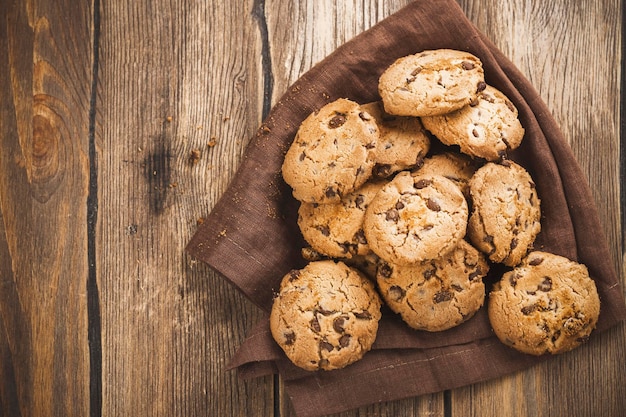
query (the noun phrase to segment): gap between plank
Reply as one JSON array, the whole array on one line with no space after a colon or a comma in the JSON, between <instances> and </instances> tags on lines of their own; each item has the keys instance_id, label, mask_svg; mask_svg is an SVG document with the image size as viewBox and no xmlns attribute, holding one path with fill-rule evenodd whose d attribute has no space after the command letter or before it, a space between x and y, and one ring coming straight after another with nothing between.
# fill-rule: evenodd
<instances>
[{"instance_id":1,"label":"gap between plank","mask_svg":"<svg viewBox=\"0 0 626 417\"><path fill-rule=\"evenodd\" d=\"M262 57L263 93L262 114L262 120L266 119L270 112L273 90L273 76L269 36L265 7L265 0L255 0L253 5L252 16L256 19L260 34L262 45L261 53ZM274 408L273 413L274 417L281 417L281 406L280 377L276 373L273 378L273 396Z\"/></svg>"},{"instance_id":2,"label":"gap between plank","mask_svg":"<svg viewBox=\"0 0 626 417\"><path fill-rule=\"evenodd\" d=\"M93 46L91 90L89 113L89 130L88 134L89 144L88 156L89 160L89 188L87 200L87 241L88 273L86 285L87 299L88 337L90 373L89 378L89 417L102 417L102 359L100 299L97 279L96 231L98 207L98 188L97 153L95 143L96 111L99 57L100 23L100 0L93 0Z\"/></svg>"}]
</instances>

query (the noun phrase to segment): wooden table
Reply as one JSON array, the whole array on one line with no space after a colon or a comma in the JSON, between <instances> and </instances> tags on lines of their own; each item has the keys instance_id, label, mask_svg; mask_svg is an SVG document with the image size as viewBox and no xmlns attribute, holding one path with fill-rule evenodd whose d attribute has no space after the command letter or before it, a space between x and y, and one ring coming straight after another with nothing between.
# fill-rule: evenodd
<instances>
[{"instance_id":1,"label":"wooden table","mask_svg":"<svg viewBox=\"0 0 626 417\"><path fill-rule=\"evenodd\" d=\"M260 311L208 267L184 255L183 248L230 182L247 144L270 107L296 79L335 48L407 4L410 0L256 0L232 1L0 0L0 408L4 416L289 416L295 415L277 377L243 381L224 368L250 328L262 317ZM624 110L620 111L623 82L622 1L459 0L464 12L528 77L544 98L588 177L612 254L610 261L623 278L623 173L620 157ZM626 413L626 325L621 325L599 335L581 348L514 375L459 389L360 409L341 416L614 416Z\"/></svg>"}]
</instances>

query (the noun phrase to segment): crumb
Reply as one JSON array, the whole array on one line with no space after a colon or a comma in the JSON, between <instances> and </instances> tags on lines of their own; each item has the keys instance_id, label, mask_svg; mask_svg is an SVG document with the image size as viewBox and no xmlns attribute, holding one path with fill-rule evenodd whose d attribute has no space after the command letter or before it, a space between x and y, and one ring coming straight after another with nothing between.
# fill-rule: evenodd
<instances>
[{"instance_id":1,"label":"crumb","mask_svg":"<svg viewBox=\"0 0 626 417\"><path fill-rule=\"evenodd\" d=\"M270 128L268 126L264 125L262 127L261 125L261 130L263 134L267 134L271 132Z\"/></svg>"},{"instance_id":2,"label":"crumb","mask_svg":"<svg viewBox=\"0 0 626 417\"><path fill-rule=\"evenodd\" d=\"M211 136L211 137L208 143L207 141L207 145L208 147L212 147L216 146L217 142L217 138L215 136Z\"/></svg>"},{"instance_id":3,"label":"crumb","mask_svg":"<svg viewBox=\"0 0 626 417\"><path fill-rule=\"evenodd\" d=\"M223 119L224 122L228 121L229 119L230 121L230 117L228 116L224 116Z\"/></svg>"},{"instance_id":4,"label":"crumb","mask_svg":"<svg viewBox=\"0 0 626 417\"><path fill-rule=\"evenodd\" d=\"M167 116L165 119L166 122L171 123L173 119L173 117L171 116Z\"/></svg>"},{"instance_id":5,"label":"crumb","mask_svg":"<svg viewBox=\"0 0 626 417\"><path fill-rule=\"evenodd\" d=\"M201 217L199 217L196 221L196 223L198 226L203 224L205 222L205 218Z\"/></svg>"},{"instance_id":6,"label":"crumb","mask_svg":"<svg viewBox=\"0 0 626 417\"><path fill-rule=\"evenodd\" d=\"M193 165L197 164L201 157L201 151L197 149L193 149L190 154L188 160L191 165Z\"/></svg>"},{"instance_id":7,"label":"crumb","mask_svg":"<svg viewBox=\"0 0 626 417\"><path fill-rule=\"evenodd\" d=\"M224 229L220 231L218 235L221 237L225 237L226 235L226 229Z\"/></svg>"},{"instance_id":8,"label":"crumb","mask_svg":"<svg viewBox=\"0 0 626 417\"><path fill-rule=\"evenodd\" d=\"M170 183L169 186L171 188L175 188L179 185L178 184L177 182L172 182L174 183Z\"/></svg>"}]
</instances>

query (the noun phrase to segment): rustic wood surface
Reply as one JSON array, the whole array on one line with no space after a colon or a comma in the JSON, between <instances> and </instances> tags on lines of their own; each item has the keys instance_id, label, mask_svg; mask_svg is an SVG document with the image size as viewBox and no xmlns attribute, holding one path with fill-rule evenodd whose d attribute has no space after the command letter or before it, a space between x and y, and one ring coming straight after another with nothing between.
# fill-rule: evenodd
<instances>
[{"instance_id":1,"label":"rustic wood surface","mask_svg":"<svg viewBox=\"0 0 626 417\"><path fill-rule=\"evenodd\" d=\"M410 0L246 0L242 2L71 0L0 0L0 393L0 414L13 416L295 416L278 377L244 381L224 368L249 330L261 318L260 312L243 296L204 265L186 256L182 249L233 178L245 148L269 108L296 79L341 44L408 4ZM530 79L550 108L589 179L612 254L612 261L623 280L624 258L620 192L620 111L622 91L622 1L458 0L465 13ZM609 416L626 414L626 326L620 324L575 351L516 374L464 388L345 412L340 416Z\"/></svg>"}]
</instances>

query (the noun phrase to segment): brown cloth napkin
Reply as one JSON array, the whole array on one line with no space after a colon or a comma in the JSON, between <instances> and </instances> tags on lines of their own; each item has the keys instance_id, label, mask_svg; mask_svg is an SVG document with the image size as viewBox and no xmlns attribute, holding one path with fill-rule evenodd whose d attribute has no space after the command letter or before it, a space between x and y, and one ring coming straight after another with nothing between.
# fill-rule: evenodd
<instances>
[{"instance_id":1,"label":"brown cloth napkin","mask_svg":"<svg viewBox=\"0 0 626 417\"><path fill-rule=\"evenodd\" d=\"M238 171L230 186L188 244L187 253L206 263L232 283L260 308L270 312L273 294L285 272L305 265L299 251L304 244L296 223L298 205L280 174L283 157L301 122L309 113L338 98L348 98L363 103L379 99L377 89L378 79L383 70L397 58L427 49L448 48L470 51L483 61L487 82L504 92L517 106L526 134L521 147L508 156L527 169L535 180L542 203L542 230L534 247L586 264L597 285L601 299L601 312L596 333L615 325L626 317L624 299L587 182L549 111L529 82L495 46L471 24L454 0L423 0L414 2L339 48L294 83L274 107L248 146ZM368 404L441 391L497 377L525 368L546 358L522 354L502 345L492 333L484 307L469 321L454 329L438 333L412 331L388 310L384 310L376 343L362 360L341 370L310 372L294 367L271 338L268 321L264 320L256 326L230 362L245 378L280 372L295 410L300 417L307 417L339 412ZM486 280L492 284L503 271L494 266Z\"/></svg>"}]
</instances>

